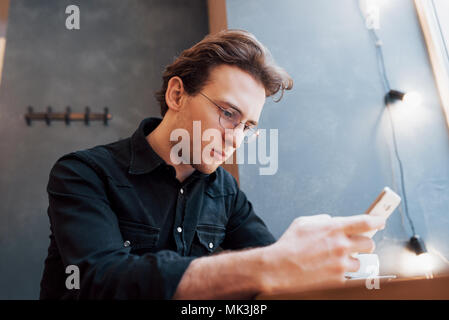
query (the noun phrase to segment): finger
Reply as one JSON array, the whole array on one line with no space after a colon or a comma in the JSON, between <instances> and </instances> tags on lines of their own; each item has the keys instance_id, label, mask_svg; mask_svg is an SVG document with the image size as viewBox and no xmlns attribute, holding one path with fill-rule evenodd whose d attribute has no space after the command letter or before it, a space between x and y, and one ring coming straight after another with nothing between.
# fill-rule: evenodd
<instances>
[{"instance_id":1,"label":"finger","mask_svg":"<svg viewBox=\"0 0 449 320\"><path fill-rule=\"evenodd\" d=\"M307 220L314 221L324 221L328 220L332 218L330 215L326 214L318 214L316 215L308 216L304 216L298 217L298 219L303 220L309 221Z\"/></svg>"},{"instance_id":2,"label":"finger","mask_svg":"<svg viewBox=\"0 0 449 320\"><path fill-rule=\"evenodd\" d=\"M348 238L350 242L350 251L351 253L355 252L360 253L371 253L373 252L375 248L375 244L373 240L367 237L359 235L352 235L348 237Z\"/></svg>"},{"instance_id":3,"label":"finger","mask_svg":"<svg viewBox=\"0 0 449 320\"><path fill-rule=\"evenodd\" d=\"M324 222L329 221L327 222L331 221L332 217L330 215L326 214L317 214L319 215L307 216L301 216L295 219L295 221L301 225L302 225L308 224L306 225L314 224L321 224Z\"/></svg>"},{"instance_id":4,"label":"finger","mask_svg":"<svg viewBox=\"0 0 449 320\"><path fill-rule=\"evenodd\" d=\"M326 265L332 273L344 275L345 272L355 272L359 270L360 266L360 261L357 259L348 255L347 256L334 259L329 259Z\"/></svg>"},{"instance_id":5,"label":"finger","mask_svg":"<svg viewBox=\"0 0 449 320\"><path fill-rule=\"evenodd\" d=\"M317 219L327 220L331 218L333 218L328 214L319 214L317 215L311 216L314 217Z\"/></svg>"},{"instance_id":6,"label":"finger","mask_svg":"<svg viewBox=\"0 0 449 320\"><path fill-rule=\"evenodd\" d=\"M346 264L347 265L346 272L357 272L360 268L360 261L357 259L350 256L348 256Z\"/></svg>"},{"instance_id":7,"label":"finger","mask_svg":"<svg viewBox=\"0 0 449 320\"><path fill-rule=\"evenodd\" d=\"M345 234L350 235L360 234L366 232L379 229L385 226L386 219L384 217L376 216L372 216L365 214L361 214L363 215L358 215L346 217L337 217L333 218L335 223L335 228L344 232Z\"/></svg>"}]
</instances>

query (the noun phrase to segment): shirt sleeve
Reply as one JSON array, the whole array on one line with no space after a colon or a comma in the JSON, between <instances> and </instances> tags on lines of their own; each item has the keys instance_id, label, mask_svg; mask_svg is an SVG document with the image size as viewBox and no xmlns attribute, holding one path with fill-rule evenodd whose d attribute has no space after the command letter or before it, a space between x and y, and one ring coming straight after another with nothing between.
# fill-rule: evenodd
<instances>
[{"instance_id":1,"label":"shirt sleeve","mask_svg":"<svg viewBox=\"0 0 449 320\"><path fill-rule=\"evenodd\" d=\"M52 168L47 189L49 197L49 207L48 212L52 229L64 267L74 265L79 268L80 280L80 290L70 290L71 298L84 299L171 299L183 275L193 258L181 256L173 251L165 250L154 253L147 253L141 256L130 253L130 248L124 246L116 214L110 207L105 185L100 177L93 168L79 159L71 157L60 159Z\"/></svg>"},{"instance_id":2,"label":"shirt sleeve","mask_svg":"<svg viewBox=\"0 0 449 320\"><path fill-rule=\"evenodd\" d=\"M236 180L232 177L236 190L236 194L234 202L233 211L228 222L226 236L221 248L226 249L239 249L264 246L269 245L275 242L275 238L269 230L263 221L254 211L252 203L247 198L245 194L238 186Z\"/></svg>"}]
</instances>

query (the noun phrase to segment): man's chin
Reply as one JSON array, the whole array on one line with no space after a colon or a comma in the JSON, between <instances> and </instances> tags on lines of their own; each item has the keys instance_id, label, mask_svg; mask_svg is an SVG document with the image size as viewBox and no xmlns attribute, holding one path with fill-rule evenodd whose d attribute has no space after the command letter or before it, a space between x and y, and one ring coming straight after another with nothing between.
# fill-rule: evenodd
<instances>
[{"instance_id":1,"label":"man's chin","mask_svg":"<svg viewBox=\"0 0 449 320\"><path fill-rule=\"evenodd\" d=\"M196 164L192 165L192 167L201 172L205 174L210 174L216 171L216 170L220 164L221 163L214 163L212 164Z\"/></svg>"}]
</instances>

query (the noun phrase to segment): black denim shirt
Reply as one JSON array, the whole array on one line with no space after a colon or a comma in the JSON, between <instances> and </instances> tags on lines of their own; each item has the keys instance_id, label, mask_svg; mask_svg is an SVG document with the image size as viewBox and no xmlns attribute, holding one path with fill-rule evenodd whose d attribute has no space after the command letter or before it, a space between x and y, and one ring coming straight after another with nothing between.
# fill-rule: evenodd
<instances>
[{"instance_id":1,"label":"black denim shirt","mask_svg":"<svg viewBox=\"0 0 449 320\"><path fill-rule=\"evenodd\" d=\"M218 249L236 249L263 246L273 243L275 239L262 221L254 212L252 206L231 175L221 167L209 175L196 171L181 184L175 177L175 169L159 157L144 138L162 121L157 118L148 118L143 121L132 137L110 144L68 154L59 159L51 170L47 191L49 196L50 242L41 284L40 299L171 299L183 275L193 258L213 254ZM80 289L66 289L66 280L74 271L65 272L68 265L78 266L80 276Z\"/></svg>"}]
</instances>

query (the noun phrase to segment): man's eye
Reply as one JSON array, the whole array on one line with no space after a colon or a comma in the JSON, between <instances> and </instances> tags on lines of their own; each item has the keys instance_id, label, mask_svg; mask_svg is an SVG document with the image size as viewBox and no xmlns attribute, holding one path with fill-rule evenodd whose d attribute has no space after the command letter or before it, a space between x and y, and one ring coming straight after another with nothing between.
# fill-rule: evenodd
<instances>
[{"instance_id":1,"label":"man's eye","mask_svg":"<svg viewBox=\"0 0 449 320\"><path fill-rule=\"evenodd\" d=\"M231 119L233 119L235 116L236 115L232 112L227 110L223 110L223 115L228 118Z\"/></svg>"}]
</instances>

